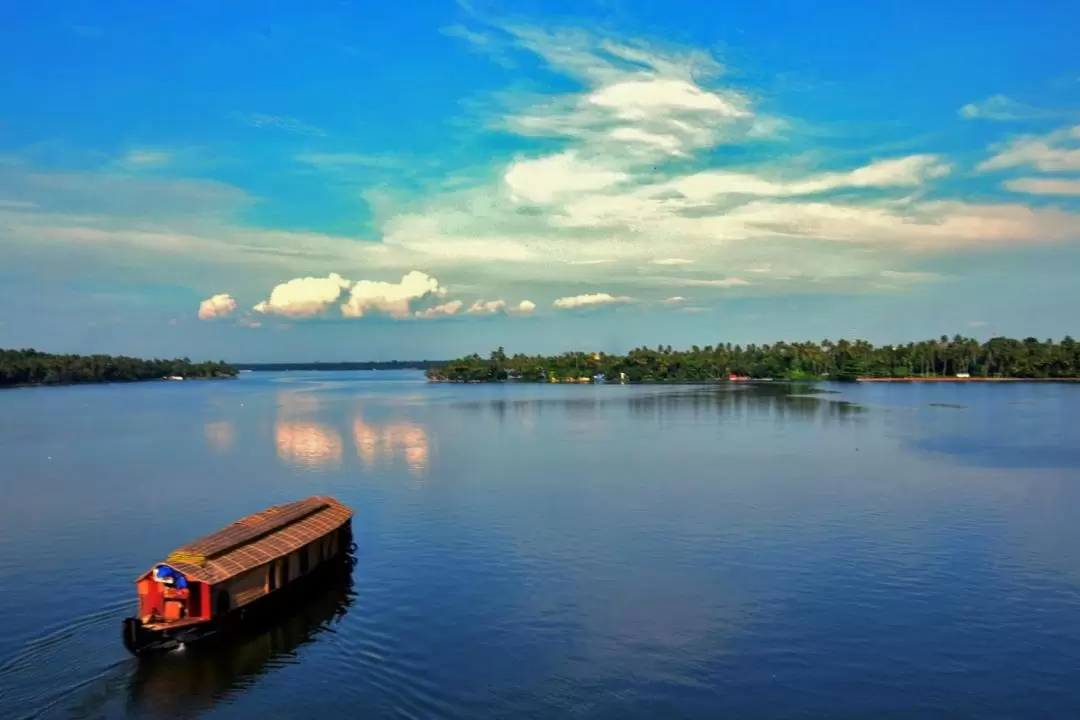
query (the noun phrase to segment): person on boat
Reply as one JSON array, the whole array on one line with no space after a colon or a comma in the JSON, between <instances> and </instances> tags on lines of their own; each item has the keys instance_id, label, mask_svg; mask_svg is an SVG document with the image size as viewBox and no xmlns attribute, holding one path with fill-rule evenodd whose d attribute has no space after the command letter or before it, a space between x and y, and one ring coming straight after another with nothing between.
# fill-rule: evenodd
<instances>
[{"instance_id":1,"label":"person on boat","mask_svg":"<svg viewBox=\"0 0 1080 720\"><path fill-rule=\"evenodd\" d=\"M158 565L155 570L155 580L168 586L183 589L187 588L187 582L185 577L180 573L164 565Z\"/></svg>"}]
</instances>

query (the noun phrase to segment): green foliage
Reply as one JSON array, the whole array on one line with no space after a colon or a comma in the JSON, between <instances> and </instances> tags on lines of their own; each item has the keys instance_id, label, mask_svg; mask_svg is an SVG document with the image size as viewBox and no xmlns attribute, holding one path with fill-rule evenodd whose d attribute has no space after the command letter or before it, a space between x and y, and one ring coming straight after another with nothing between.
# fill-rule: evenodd
<instances>
[{"instance_id":1,"label":"green foliage","mask_svg":"<svg viewBox=\"0 0 1080 720\"><path fill-rule=\"evenodd\" d=\"M1068 336L1060 342L1050 340L995 338L985 343L958 335L920 342L876 347L862 340L784 343L740 346L728 343L677 351L668 346L637 348L622 356L571 351L555 356L506 355L501 347L485 359L475 354L426 369L430 380L453 382L487 382L507 380L543 382L553 377L563 381L598 375L613 383L624 377L628 382L705 382L725 379L730 375L789 380L833 379L847 381L862 377L935 377L966 373L976 377L1045 378L1072 378L1080 376L1080 346Z\"/></svg>"},{"instance_id":2,"label":"green foliage","mask_svg":"<svg viewBox=\"0 0 1080 720\"><path fill-rule=\"evenodd\" d=\"M0 350L0 387L41 384L50 385L84 383L125 382L160 379L167 376L178 376L186 378L209 378L234 377L238 371L223 362L210 362L194 363L187 358L167 360L148 360L119 356L94 355L90 356L49 354L29 349L17 350Z\"/></svg>"}]
</instances>

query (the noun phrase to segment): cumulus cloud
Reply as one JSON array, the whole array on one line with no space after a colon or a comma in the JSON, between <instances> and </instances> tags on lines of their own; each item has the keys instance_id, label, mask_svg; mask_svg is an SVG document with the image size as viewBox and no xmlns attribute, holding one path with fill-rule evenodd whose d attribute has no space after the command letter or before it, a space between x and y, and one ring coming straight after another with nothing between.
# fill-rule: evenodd
<instances>
[{"instance_id":1,"label":"cumulus cloud","mask_svg":"<svg viewBox=\"0 0 1080 720\"><path fill-rule=\"evenodd\" d=\"M1069 127L1063 127L1044 135L1022 135L996 147L996 154L979 164L977 169L984 171L1008 169L1018 167L1029 167L1045 172L1080 171L1080 124Z\"/></svg>"},{"instance_id":2,"label":"cumulus cloud","mask_svg":"<svg viewBox=\"0 0 1080 720\"><path fill-rule=\"evenodd\" d=\"M496 300L484 301L478 300L473 303L467 311L469 314L492 314L504 310L506 306L505 300L497 299Z\"/></svg>"},{"instance_id":3,"label":"cumulus cloud","mask_svg":"<svg viewBox=\"0 0 1080 720\"><path fill-rule=\"evenodd\" d=\"M397 283L365 280L354 282L332 272L326 278L314 277L295 278L272 289L269 299L254 306L256 312L292 318L304 318L322 314L340 300L340 315L350 318L359 318L372 311L382 312L396 318L407 317L410 312L409 302L445 292L436 279L420 271L411 271Z\"/></svg>"},{"instance_id":4,"label":"cumulus cloud","mask_svg":"<svg viewBox=\"0 0 1080 720\"><path fill-rule=\"evenodd\" d=\"M235 311L237 307L237 302L228 294L223 293L214 295L200 302L198 313L199 320L209 320L227 317Z\"/></svg>"},{"instance_id":5,"label":"cumulus cloud","mask_svg":"<svg viewBox=\"0 0 1080 720\"><path fill-rule=\"evenodd\" d=\"M688 302L687 298L680 296L672 296L665 299L663 303L670 305L676 305Z\"/></svg>"},{"instance_id":6,"label":"cumulus cloud","mask_svg":"<svg viewBox=\"0 0 1080 720\"><path fill-rule=\"evenodd\" d=\"M593 306L616 304L632 302L632 298L624 296L614 296L608 293L593 293L557 298L553 303L554 307L564 309L572 309Z\"/></svg>"},{"instance_id":7,"label":"cumulus cloud","mask_svg":"<svg viewBox=\"0 0 1080 720\"><path fill-rule=\"evenodd\" d=\"M352 283L336 273L330 273L327 278L311 277L294 278L273 288L268 300L260 302L253 307L256 312L294 318L310 317L320 314L341 297L344 290Z\"/></svg>"},{"instance_id":8,"label":"cumulus cloud","mask_svg":"<svg viewBox=\"0 0 1080 720\"><path fill-rule=\"evenodd\" d=\"M516 307L516 312L524 314L532 313L536 308L536 304L529 300L522 300Z\"/></svg>"},{"instance_id":9,"label":"cumulus cloud","mask_svg":"<svg viewBox=\"0 0 1080 720\"><path fill-rule=\"evenodd\" d=\"M379 282L363 280L352 285L347 299L341 306L342 314L346 317L361 318L367 312L374 310L386 313L397 319L409 315L409 302L445 292L436 279L420 271L412 271L404 276L398 283Z\"/></svg>"},{"instance_id":10,"label":"cumulus cloud","mask_svg":"<svg viewBox=\"0 0 1080 720\"><path fill-rule=\"evenodd\" d=\"M425 318L429 319L433 318L451 316L455 315L463 306L463 301L455 299L443 304L415 312L415 316L421 318Z\"/></svg>"}]
</instances>

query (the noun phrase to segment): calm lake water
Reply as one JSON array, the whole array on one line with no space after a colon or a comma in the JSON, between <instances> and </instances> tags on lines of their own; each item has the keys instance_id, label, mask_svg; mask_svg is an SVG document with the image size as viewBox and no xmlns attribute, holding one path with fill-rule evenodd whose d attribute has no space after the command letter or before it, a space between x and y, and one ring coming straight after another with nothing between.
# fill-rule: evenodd
<instances>
[{"instance_id":1,"label":"calm lake water","mask_svg":"<svg viewBox=\"0 0 1080 720\"><path fill-rule=\"evenodd\" d=\"M1059 718L1080 716L1080 386L1040 384L802 386L675 387L427 385L419 373L245 373L237 382L190 382L0 391L0 717L164 717L653 718ZM269 504L327 492L355 508L356 564L349 585L330 587L282 621L209 654L190 651L140 665L121 646L120 621L134 609L134 578L174 547Z\"/></svg>"}]
</instances>

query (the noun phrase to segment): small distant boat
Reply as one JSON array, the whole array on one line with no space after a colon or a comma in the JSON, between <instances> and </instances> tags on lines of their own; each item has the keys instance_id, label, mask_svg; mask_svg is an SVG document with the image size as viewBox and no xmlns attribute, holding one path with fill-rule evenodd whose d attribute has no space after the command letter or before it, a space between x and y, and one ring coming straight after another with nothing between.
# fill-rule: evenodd
<instances>
[{"instance_id":1,"label":"small distant boat","mask_svg":"<svg viewBox=\"0 0 1080 720\"><path fill-rule=\"evenodd\" d=\"M176 381L180 381L184 380L184 377L180 376L172 375L164 377L165 380Z\"/></svg>"},{"instance_id":2,"label":"small distant boat","mask_svg":"<svg viewBox=\"0 0 1080 720\"><path fill-rule=\"evenodd\" d=\"M272 507L248 516L176 550L137 579L138 615L123 619L123 643L136 656L174 649L234 629L254 614L272 610L277 603L315 582L319 576L352 561L348 554L352 549L351 510L331 497L317 496Z\"/></svg>"}]
</instances>

